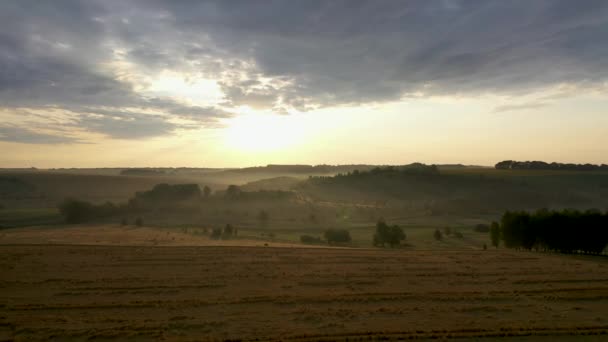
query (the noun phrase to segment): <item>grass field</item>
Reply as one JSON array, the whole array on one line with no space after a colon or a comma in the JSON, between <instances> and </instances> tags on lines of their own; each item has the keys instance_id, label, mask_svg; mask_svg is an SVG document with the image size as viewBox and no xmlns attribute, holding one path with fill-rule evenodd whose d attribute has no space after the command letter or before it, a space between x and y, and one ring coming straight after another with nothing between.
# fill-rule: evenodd
<instances>
[{"instance_id":1,"label":"grass field","mask_svg":"<svg viewBox=\"0 0 608 342\"><path fill-rule=\"evenodd\" d=\"M163 340L202 340L243 339L307 341L430 338L463 338L487 340L508 337L529 341L560 338L602 341L608 331L608 259L498 250L478 251L416 251L364 249L243 247L182 247L39 245L0 245L1 286L3 301L0 311L0 336L2 340L103 340L108 339Z\"/></svg>"}]
</instances>

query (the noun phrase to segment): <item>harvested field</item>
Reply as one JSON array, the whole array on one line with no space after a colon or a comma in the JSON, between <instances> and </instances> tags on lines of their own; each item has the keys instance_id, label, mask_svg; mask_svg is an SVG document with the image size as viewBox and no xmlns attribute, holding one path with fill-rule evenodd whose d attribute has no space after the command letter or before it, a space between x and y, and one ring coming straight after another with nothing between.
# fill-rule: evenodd
<instances>
[{"instance_id":1,"label":"harvested field","mask_svg":"<svg viewBox=\"0 0 608 342\"><path fill-rule=\"evenodd\" d=\"M47 339L78 340L118 338L184 340L230 339L295 340L393 338L432 338L522 336L532 337L553 336L599 340L608 330L608 259L575 257L506 251L395 251L358 249L242 247L165 247L0 245L2 279L1 336L5 340Z\"/></svg>"}]
</instances>

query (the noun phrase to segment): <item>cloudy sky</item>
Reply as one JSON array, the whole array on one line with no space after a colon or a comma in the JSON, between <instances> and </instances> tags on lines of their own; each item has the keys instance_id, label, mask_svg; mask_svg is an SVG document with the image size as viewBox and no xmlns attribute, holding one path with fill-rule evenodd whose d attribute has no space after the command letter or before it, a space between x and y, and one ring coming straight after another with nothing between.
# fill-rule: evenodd
<instances>
[{"instance_id":1,"label":"cloudy sky","mask_svg":"<svg viewBox=\"0 0 608 342\"><path fill-rule=\"evenodd\" d=\"M608 0L391 1L255 1L92 0L72 1L4 0L0 6L0 167L218 166L246 166L273 163L356 163L401 164L411 162L489 164L505 159L608 163Z\"/></svg>"}]
</instances>

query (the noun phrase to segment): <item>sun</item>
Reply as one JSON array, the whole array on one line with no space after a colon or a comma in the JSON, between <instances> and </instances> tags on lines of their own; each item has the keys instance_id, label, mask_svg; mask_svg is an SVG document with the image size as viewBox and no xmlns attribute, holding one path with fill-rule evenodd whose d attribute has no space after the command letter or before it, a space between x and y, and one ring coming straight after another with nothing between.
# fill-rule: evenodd
<instances>
[{"instance_id":1,"label":"sun","mask_svg":"<svg viewBox=\"0 0 608 342\"><path fill-rule=\"evenodd\" d=\"M307 128L298 117L287 115L248 113L231 119L227 124L227 127L224 132L224 137L226 145L232 148L249 152L268 152L284 150L294 146L302 141Z\"/></svg>"}]
</instances>

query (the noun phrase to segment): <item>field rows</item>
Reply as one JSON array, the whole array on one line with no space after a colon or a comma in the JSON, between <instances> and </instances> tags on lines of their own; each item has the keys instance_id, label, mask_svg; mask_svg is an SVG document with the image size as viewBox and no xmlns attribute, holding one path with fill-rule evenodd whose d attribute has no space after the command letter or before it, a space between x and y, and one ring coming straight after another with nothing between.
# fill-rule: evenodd
<instances>
[{"instance_id":1,"label":"field rows","mask_svg":"<svg viewBox=\"0 0 608 342\"><path fill-rule=\"evenodd\" d=\"M608 259L503 251L400 251L352 249L233 247L145 247L0 245L0 289L5 299L0 309L0 337L7 339L41 339L58 338L79 340L124 337L143 339L195 340L236 338L247 339L317 340L321 339L416 338L485 337L491 339L502 336L600 336L608 331Z\"/></svg>"}]
</instances>

